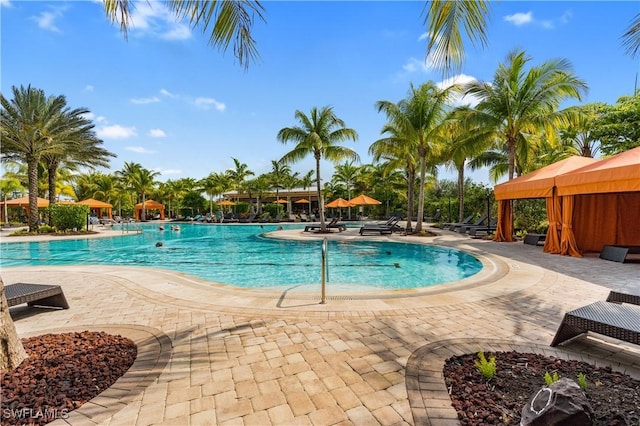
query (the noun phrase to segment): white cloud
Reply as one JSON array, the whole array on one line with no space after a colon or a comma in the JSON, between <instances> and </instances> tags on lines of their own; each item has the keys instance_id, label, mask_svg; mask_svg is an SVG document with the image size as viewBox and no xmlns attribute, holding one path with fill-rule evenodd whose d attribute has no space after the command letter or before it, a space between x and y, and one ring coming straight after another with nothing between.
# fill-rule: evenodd
<instances>
[{"instance_id":1,"label":"white cloud","mask_svg":"<svg viewBox=\"0 0 640 426\"><path fill-rule=\"evenodd\" d=\"M199 97L194 100L194 105L201 108L207 109L213 106L216 110L221 111L225 111L226 107L224 103L218 101L212 98Z\"/></svg>"},{"instance_id":2,"label":"white cloud","mask_svg":"<svg viewBox=\"0 0 640 426\"><path fill-rule=\"evenodd\" d=\"M162 175L179 175L183 173L184 172L180 169L166 169L164 170L156 170Z\"/></svg>"},{"instance_id":3,"label":"white cloud","mask_svg":"<svg viewBox=\"0 0 640 426\"><path fill-rule=\"evenodd\" d=\"M160 102L159 98L155 96L148 98L133 98L129 101L134 104L147 104Z\"/></svg>"},{"instance_id":4,"label":"white cloud","mask_svg":"<svg viewBox=\"0 0 640 426\"><path fill-rule=\"evenodd\" d=\"M131 16L131 33L136 34L147 35L167 40L183 40L191 38L191 32L188 26L182 23L176 21L176 17L165 5L160 2L136 2L136 7Z\"/></svg>"},{"instance_id":5,"label":"white cloud","mask_svg":"<svg viewBox=\"0 0 640 426\"><path fill-rule=\"evenodd\" d=\"M10 0L0 0L0 7L4 7L11 8L12 6Z\"/></svg>"},{"instance_id":6,"label":"white cloud","mask_svg":"<svg viewBox=\"0 0 640 426\"><path fill-rule=\"evenodd\" d=\"M84 89L85 92L92 92L94 91L94 87L91 85L86 85Z\"/></svg>"},{"instance_id":7,"label":"white cloud","mask_svg":"<svg viewBox=\"0 0 640 426\"><path fill-rule=\"evenodd\" d=\"M146 148L137 146L129 146L125 147L125 150L141 154L150 154L155 153L155 151L147 150Z\"/></svg>"},{"instance_id":8,"label":"white cloud","mask_svg":"<svg viewBox=\"0 0 640 426\"><path fill-rule=\"evenodd\" d=\"M525 13L518 12L512 15L508 15L504 17L504 20L518 26L524 25L533 22L533 15L531 11Z\"/></svg>"},{"instance_id":9,"label":"white cloud","mask_svg":"<svg viewBox=\"0 0 640 426\"><path fill-rule=\"evenodd\" d=\"M563 13L563 14L559 19L562 24L566 24L567 23L571 20L572 16L572 11L570 10L568 10Z\"/></svg>"},{"instance_id":10,"label":"white cloud","mask_svg":"<svg viewBox=\"0 0 640 426\"><path fill-rule=\"evenodd\" d=\"M35 20L39 28L54 32L60 32L60 29L56 25L55 20L63 15L60 10L55 10L53 11L45 11L40 13L40 15L31 17L31 19Z\"/></svg>"},{"instance_id":11,"label":"white cloud","mask_svg":"<svg viewBox=\"0 0 640 426\"><path fill-rule=\"evenodd\" d=\"M95 118L95 114L91 112L87 112L89 113L82 114L82 118L83 117L88 120L93 120Z\"/></svg>"},{"instance_id":12,"label":"white cloud","mask_svg":"<svg viewBox=\"0 0 640 426\"><path fill-rule=\"evenodd\" d=\"M444 80L436 84L440 89L444 89L455 84L459 85L463 85L477 80L476 78L468 75L460 74ZM454 93L449 101L455 106L459 106L468 105L472 107L476 106L479 102L479 98L470 95L464 96L460 93Z\"/></svg>"},{"instance_id":13,"label":"white cloud","mask_svg":"<svg viewBox=\"0 0 640 426\"><path fill-rule=\"evenodd\" d=\"M420 60L412 57L408 61L402 68L405 72L410 73L418 72L420 71L425 73L429 72L432 68L429 62L424 60Z\"/></svg>"},{"instance_id":14,"label":"white cloud","mask_svg":"<svg viewBox=\"0 0 640 426\"><path fill-rule=\"evenodd\" d=\"M165 132L163 130L159 129L151 129L149 132L149 136L156 138L162 138L167 136Z\"/></svg>"},{"instance_id":15,"label":"white cloud","mask_svg":"<svg viewBox=\"0 0 640 426\"><path fill-rule=\"evenodd\" d=\"M426 32L424 33L423 33L419 36L418 41L423 41L428 39L429 37L428 33Z\"/></svg>"},{"instance_id":16,"label":"white cloud","mask_svg":"<svg viewBox=\"0 0 640 426\"><path fill-rule=\"evenodd\" d=\"M163 88L163 89L160 90L160 93L165 96L174 98L178 96L174 94Z\"/></svg>"},{"instance_id":17,"label":"white cloud","mask_svg":"<svg viewBox=\"0 0 640 426\"><path fill-rule=\"evenodd\" d=\"M102 116L99 116L95 118L95 121L98 123L104 123L106 124L107 122L106 117Z\"/></svg>"},{"instance_id":18,"label":"white cloud","mask_svg":"<svg viewBox=\"0 0 640 426\"><path fill-rule=\"evenodd\" d=\"M120 125L112 125L110 126L104 126L96 130L97 136L103 139L124 139L132 137L137 136L137 132L134 126L129 127L125 127Z\"/></svg>"}]
</instances>

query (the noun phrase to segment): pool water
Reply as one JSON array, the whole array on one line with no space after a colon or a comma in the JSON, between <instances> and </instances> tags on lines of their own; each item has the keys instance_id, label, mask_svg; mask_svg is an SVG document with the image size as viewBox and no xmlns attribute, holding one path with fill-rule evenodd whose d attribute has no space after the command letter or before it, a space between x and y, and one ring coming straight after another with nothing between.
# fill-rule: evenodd
<instances>
[{"instance_id":1,"label":"pool water","mask_svg":"<svg viewBox=\"0 0 640 426\"><path fill-rule=\"evenodd\" d=\"M1 267L51 265L113 265L163 268L185 273L207 280L245 288L276 288L317 284L321 282L321 253L322 241L297 241L266 238L261 234L276 230L279 225L235 225L181 224L180 231L172 231L169 224L165 224L165 230L160 230L158 225L143 224L143 233L135 235L121 235L109 238L70 240L63 239L46 242L0 243L0 263ZM345 242L329 241L327 253L328 264L326 282L341 290L384 290L418 288L456 281L472 276L482 269L482 263L477 258L458 250L436 246L404 243L362 241ZM300 225L282 224L283 228L301 228ZM157 242L162 242L162 247L156 247Z\"/></svg>"}]
</instances>

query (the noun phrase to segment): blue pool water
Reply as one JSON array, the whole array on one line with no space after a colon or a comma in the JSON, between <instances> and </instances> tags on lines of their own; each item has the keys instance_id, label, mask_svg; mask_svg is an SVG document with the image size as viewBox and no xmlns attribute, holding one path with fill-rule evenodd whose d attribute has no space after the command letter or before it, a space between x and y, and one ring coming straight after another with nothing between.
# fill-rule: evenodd
<instances>
[{"instance_id":1,"label":"blue pool water","mask_svg":"<svg viewBox=\"0 0 640 426\"><path fill-rule=\"evenodd\" d=\"M170 224L165 224L165 230L159 230L158 225L145 224L140 235L121 235L111 238L72 240L63 239L46 242L0 243L0 265L4 268L14 266L61 265L111 265L157 267L186 273L208 280L245 288L272 288L295 285L316 284L321 282L321 241L296 241L265 238L261 234L278 229L278 225L248 226L230 225L182 224L179 232L170 230ZM476 258L459 250L417 244L362 241L344 242L328 241L328 271L327 284L334 283L342 290L367 288L383 290L416 288L457 281L473 275L481 270L483 264ZM156 247L157 242L163 242L163 248ZM283 224L285 228L301 227Z\"/></svg>"}]
</instances>

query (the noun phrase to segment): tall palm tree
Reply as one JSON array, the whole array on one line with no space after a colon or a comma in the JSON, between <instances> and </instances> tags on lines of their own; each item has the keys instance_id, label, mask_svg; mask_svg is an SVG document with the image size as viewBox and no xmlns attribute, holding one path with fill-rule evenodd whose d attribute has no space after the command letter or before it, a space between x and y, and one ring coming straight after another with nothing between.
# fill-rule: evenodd
<instances>
[{"instance_id":1,"label":"tall palm tree","mask_svg":"<svg viewBox=\"0 0 640 426\"><path fill-rule=\"evenodd\" d=\"M414 147L412 139L405 134L403 129L399 128L396 122L390 121L382 127L381 134L386 136L372 143L369 149L369 154L373 156L373 160L376 162L383 160L387 163L387 167L391 169L399 169L403 170L406 178L407 202L407 209L406 232L412 231L412 220L414 205L415 184L418 167L418 159Z\"/></svg>"},{"instance_id":2,"label":"tall palm tree","mask_svg":"<svg viewBox=\"0 0 640 426\"><path fill-rule=\"evenodd\" d=\"M256 17L264 22L263 14L264 9L260 2L255 0L232 1L216 0L203 1L199 0L169 0L168 6L178 19L187 19L192 28L200 27L203 33L210 29L209 44L225 52L232 43L235 57L246 70L250 62L258 57L254 39L252 38L251 31ZM126 39L128 29L131 25L130 18L134 2L127 0L103 0L105 12L111 21L119 23Z\"/></svg>"},{"instance_id":3,"label":"tall palm tree","mask_svg":"<svg viewBox=\"0 0 640 426\"><path fill-rule=\"evenodd\" d=\"M142 204L141 215L140 219L145 222L146 218L146 196L155 189L155 183L154 178L158 176L160 173L142 167L135 170L128 178L128 183L130 186L141 199Z\"/></svg>"},{"instance_id":4,"label":"tall palm tree","mask_svg":"<svg viewBox=\"0 0 640 426\"><path fill-rule=\"evenodd\" d=\"M0 128L2 140L1 151L3 159L22 162L27 165L29 198L29 228L32 232L38 229L39 221L39 214L37 206L38 188L38 167L43 155L62 151L64 138L60 138L66 106L66 100L64 96L46 96L43 90L32 88L31 86L18 88L14 86L12 90L14 99L8 100L0 93L0 101L2 108L0 112Z\"/></svg>"},{"instance_id":5,"label":"tall palm tree","mask_svg":"<svg viewBox=\"0 0 640 426\"><path fill-rule=\"evenodd\" d=\"M8 209L7 202L9 195L22 189L23 188L18 179L14 178L2 178L0 181L0 193L2 197L4 205L4 209L3 214L5 221L5 225L9 225L8 214Z\"/></svg>"},{"instance_id":6,"label":"tall palm tree","mask_svg":"<svg viewBox=\"0 0 640 426\"><path fill-rule=\"evenodd\" d=\"M622 37L623 39L623 46L626 47L627 53L633 57L637 54L640 49L640 12L632 20L628 28Z\"/></svg>"},{"instance_id":7,"label":"tall palm tree","mask_svg":"<svg viewBox=\"0 0 640 426\"><path fill-rule=\"evenodd\" d=\"M234 164L235 168L226 170L226 173L228 177L234 185L234 189L236 190L236 202L239 202L239 197L241 188L245 179L249 176L253 176L254 172L248 169L248 165L240 162L237 158L232 157ZM236 209L237 209L237 204L235 205Z\"/></svg>"},{"instance_id":8,"label":"tall palm tree","mask_svg":"<svg viewBox=\"0 0 640 426\"><path fill-rule=\"evenodd\" d=\"M284 188L284 185L283 185L285 177L291 173L291 169L290 166L279 161L271 160L272 168L268 175L271 186L271 188L276 190L276 200L280 199L279 198L279 190Z\"/></svg>"},{"instance_id":9,"label":"tall palm tree","mask_svg":"<svg viewBox=\"0 0 640 426\"><path fill-rule=\"evenodd\" d=\"M427 167L435 174L436 166L435 162L443 141L445 119L448 113L449 101L453 92L458 90L457 86L450 86L441 90L434 82L430 81L417 88L411 85L409 96L398 103L387 101L378 101L376 105L379 112L385 112L388 118L401 132L403 136L415 149L420 163L419 168L419 176L420 182L417 211L416 232L422 232L422 222L424 215L424 202Z\"/></svg>"},{"instance_id":10,"label":"tall palm tree","mask_svg":"<svg viewBox=\"0 0 640 426\"><path fill-rule=\"evenodd\" d=\"M359 166L354 165L352 161L350 162L346 162L342 164L336 165L334 173L332 179L337 183L341 183L345 185L347 191L347 195L348 199L351 199L351 191L360 172ZM351 220L351 207L348 207L347 211L348 219Z\"/></svg>"},{"instance_id":11,"label":"tall palm tree","mask_svg":"<svg viewBox=\"0 0 640 426\"><path fill-rule=\"evenodd\" d=\"M582 95L587 89L586 83L575 76L569 61L565 59L546 60L542 65L525 68L531 59L524 51L515 50L509 53L504 64L500 64L491 83L475 81L464 86L465 94L475 96L481 100L473 110L469 111L469 116L465 118L480 127L491 129L506 147L508 158L508 170L509 180L514 178L516 163L516 151L526 151L527 145L544 131L549 137L578 114L577 110L569 108L562 110L558 109L561 103L570 98L582 99Z\"/></svg>"},{"instance_id":12,"label":"tall palm tree","mask_svg":"<svg viewBox=\"0 0 640 426\"><path fill-rule=\"evenodd\" d=\"M320 220L321 232L326 232L326 224L324 214L324 206L321 195L321 189L320 160L324 159L334 162L350 159L354 161L359 161L359 156L354 150L338 145L338 143L348 140L356 141L358 136L354 129L347 128L343 120L337 117L331 107L325 106L320 109L312 107L309 117L300 110L295 111L295 116L299 123L299 126L282 128L278 133L278 140L284 143L292 142L296 144L294 148L283 156L280 161L287 164L299 161L309 155L313 155L316 163L316 181Z\"/></svg>"},{"instance_id":13,"label":"tall palm tree","mask_svg":"<svg viewBox=\"0 0 640 426\"><path fill-rule=\"evenodd\" d=\"M206 194L209 195L210 207L210 215L213 216L213 201L214 197L219 195L223 193L228 189L229 185L229 180L225 174L221 173L211 172L207 177L200 181L200 185Z\"/></svg>"}]
</instances>

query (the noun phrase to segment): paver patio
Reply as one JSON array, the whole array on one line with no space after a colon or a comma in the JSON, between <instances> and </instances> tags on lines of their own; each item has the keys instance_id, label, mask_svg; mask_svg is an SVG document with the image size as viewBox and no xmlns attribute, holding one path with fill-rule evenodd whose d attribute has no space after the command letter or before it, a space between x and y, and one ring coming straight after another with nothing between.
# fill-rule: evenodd
<instances>
[{"instance_id":1,"label":"paver patio","mask_svg":"<svg viewBox=\"0 0 640 426\"><path fill-rule=\"evenodd\" d=\"M3 268L4 283L25 282L61 284L71 309L33 313L33 308L11 308L20 336L67 330L102 330L132 338L139 345L139 355L133 367L111 388L70 415L69 424L152 425L250 425L285 424L344 425L457 424L443 394L431 394L425 405L423 392L442 390L441 367L431 361L450 354L478 351L480 343L487 342L487 349L511 345L540 351L548 347L565 311L599 300L605 300L610 288L640 286L640 264L620 264L589 256L579 259L541 253L543 248L516 243L498 243L473 239L444 231L435 239L394 235L377 239L431 243L463 249L479 257L485 266L482 272L461 282L422 290L335 295L327 285L328 302L322 306L319 294L290 291L256 291L216 285L166 270L101 266L66 266ZM600 360L637 375L640 368L640 347L609 340L582 339L561 347L548 349L548 353L571 354ZM278 238L319 238L299 230L275 231ZM355 228L331 237L361 239ZM434 373L424 384L419 382L420 367Z\"/></svg>"}]
</instances>

